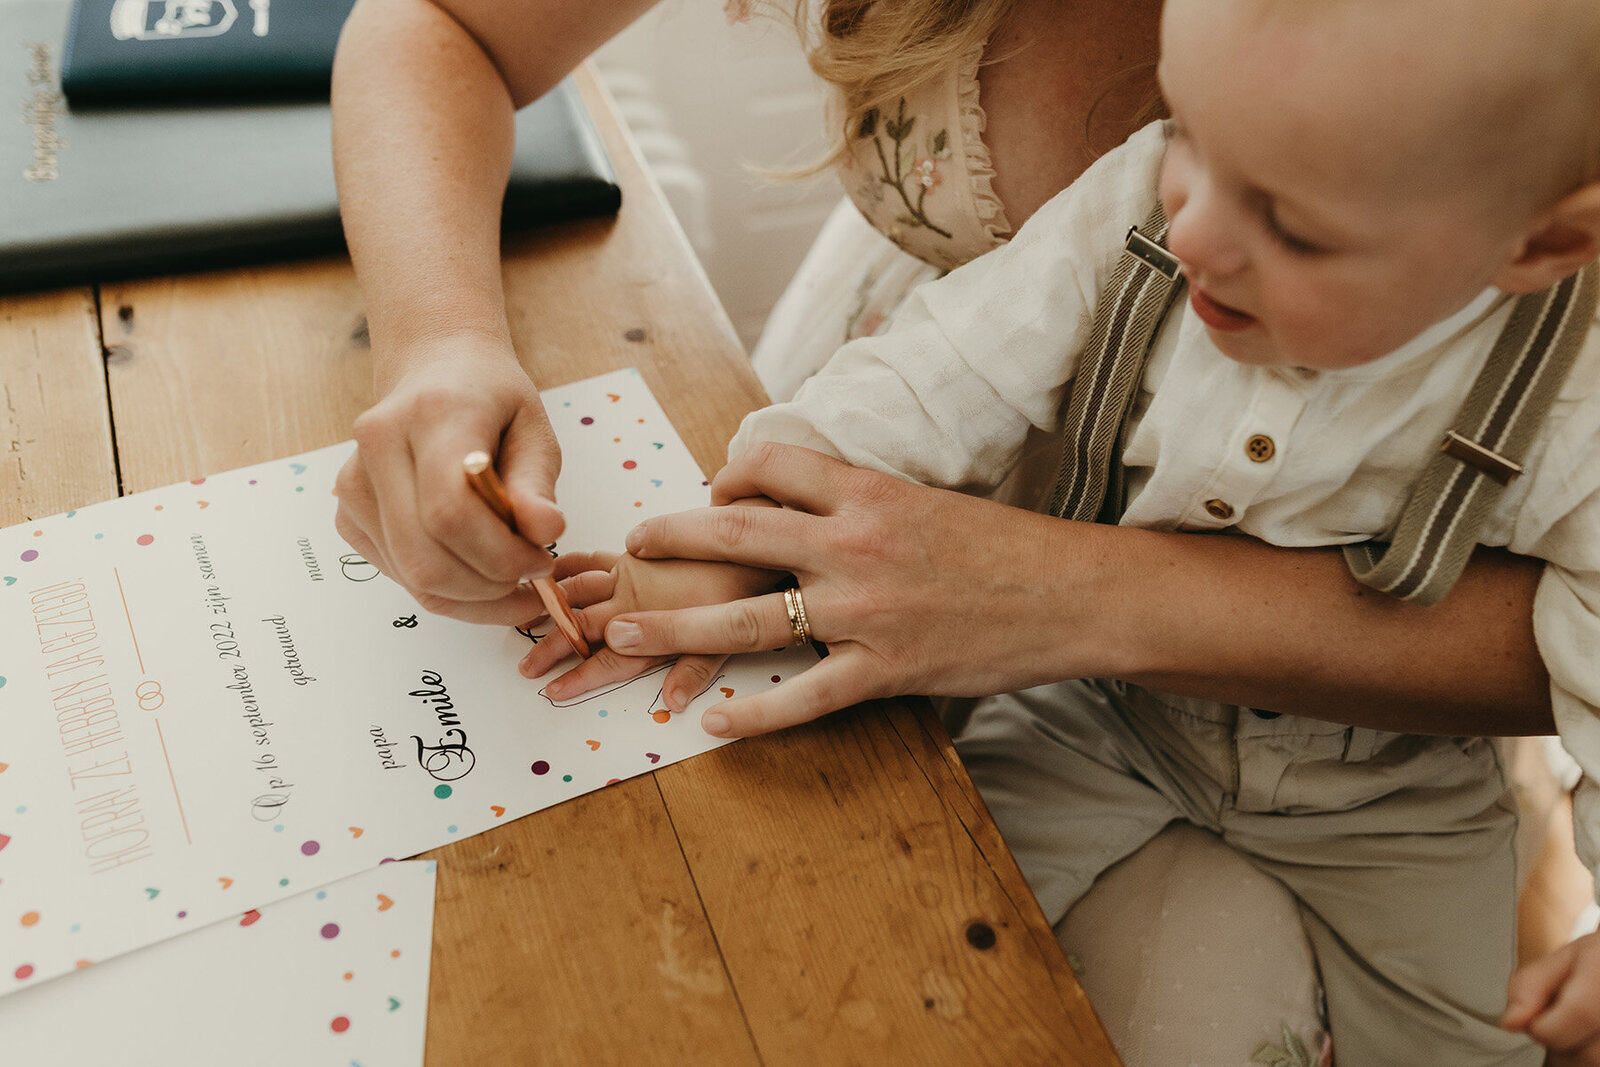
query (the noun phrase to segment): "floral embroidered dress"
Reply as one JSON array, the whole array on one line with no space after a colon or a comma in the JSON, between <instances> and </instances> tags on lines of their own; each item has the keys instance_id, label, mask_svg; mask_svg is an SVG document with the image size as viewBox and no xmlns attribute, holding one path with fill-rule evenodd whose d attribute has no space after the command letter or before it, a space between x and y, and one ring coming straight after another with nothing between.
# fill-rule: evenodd
<instances>
[{"instance_id":1,"label":"floral embroidered dress","mask_svg":"<svg viewBox=\"0 0 1600 1067\"><path fill-rule=\"evenodd\" d=\"M751 359L774 401L786 399L847 340L879 332L912 288L1005 243L1012 231L1003 206L992 190L989 152L981 137L986 119L978 100L980 48L963 57L954 75L925 85L889 110L879 108L851 118L847 155L838 168L847 197L833 212L768 321Z\"/></svg>"}]
</instances>

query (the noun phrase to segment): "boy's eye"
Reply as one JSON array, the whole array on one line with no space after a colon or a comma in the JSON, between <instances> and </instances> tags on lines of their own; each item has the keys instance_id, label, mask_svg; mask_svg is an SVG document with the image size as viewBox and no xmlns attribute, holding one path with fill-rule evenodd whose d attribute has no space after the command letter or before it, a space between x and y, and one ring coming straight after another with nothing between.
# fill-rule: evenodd
<instances>
[{"instance_id":1,"label":"boy's eye","mask_svg":"<svg viewBox=\"0 0 1600 1067\"><path fill-rule=\"evenodd\" d=\"M1269 208L1264 214L1267 229L1273 240L1292 253L1305 256L1314 255L1326 251L1322 246L1299 236L1284 228L1279 222L1274 211Z\"/></svg>"}]
</instances>

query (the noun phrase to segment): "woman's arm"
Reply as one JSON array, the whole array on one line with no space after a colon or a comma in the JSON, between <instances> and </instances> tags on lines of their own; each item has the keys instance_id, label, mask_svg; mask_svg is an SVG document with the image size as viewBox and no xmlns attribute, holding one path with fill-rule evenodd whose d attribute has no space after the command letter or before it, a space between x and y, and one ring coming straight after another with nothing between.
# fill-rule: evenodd
<instances>
[{"instance_id":1,"label":"woman's arm","mask_svg":"<svg viewBox=\"0 0 1600 1067\"><path fill-rule=\"evenodd\" d=\"M1185 694L1388 730L1462 735L1552 733L1547 681L1532 638L1531 603L1541 564L1501 552L1483 552L1444 603L1430 609L1395 601L1353 582L1337 549L1285 550L1237 536L1165 533L1074 523L857 469L807 449L767 444L734 459L713 484L717 501L764 494L784 510L722 507L650 519L629 535L628 548L641 557L717 558L796 574L813 632L831 651L820 665L764 695L719 704L725 733L742 735L790 725L865 699L908 693L979 695L1074 677L1113 677ZM758 650L788 643L791 629L780 595L715 607L618 616L605 631L610 647L632 654Z\"/></svg>"},{"instance_id":2,"label":"woman's arm","mask_svg":"<svg viewBox=\"0 0 1600 1067\"><path fill-rule=\"evenodd\" d=\"M334 156L346 236L366 301L378 403L355 423L358 450L338 480L340 535L434 610L484 621L518 622L532 614L538 599L512 592L519 577L549 572L551 560L540 546L559 536L564 521L551 500L560 457L536 392L517 360L507 326L499 263L500 210L513 150L513 110L547 91L597 46L649 7L653 0L524 0L513 4L474 0L359 0L346 23L335 61L332 93ZM525 537L516 536L470 493L459 469L462 456L480 447L496 453Z\"/></svg>"}]
</instances>

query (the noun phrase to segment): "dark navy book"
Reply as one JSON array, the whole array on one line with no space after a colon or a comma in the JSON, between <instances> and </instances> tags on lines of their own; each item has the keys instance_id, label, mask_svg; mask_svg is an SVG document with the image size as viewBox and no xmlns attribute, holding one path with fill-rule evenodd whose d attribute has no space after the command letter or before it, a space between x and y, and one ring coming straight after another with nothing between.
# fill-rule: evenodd
<instances>
[{"instance_id":1,"label":"dark navy book","mask_svg":"<svg viewBox=\"0 0 1600 1067\"><path fill-rule=\"evenodd\" d=\"M0 123L0 292L235 266L341 251L343 240L331 154L331 119L327 102L307 102L77 109L66 105L58 67L72 6L71 0L0 0L0 112L22 119ZM617 213L621 195L600 140L574 84L566 81L517 113L515 157L502 209L508 230Z\"/></svg>"},{"instance_id":2,"label":"dark navy book","mask_svg":"<svg viewBox=\"0 0 1600 1067\"><path fill-rule=\"evenodd\" d=\"M75 0L61 64L62 90L72 108L158 104L189 106L228 101L327 99L336 41L354 0Z\"/></svg>"}]
</instances>

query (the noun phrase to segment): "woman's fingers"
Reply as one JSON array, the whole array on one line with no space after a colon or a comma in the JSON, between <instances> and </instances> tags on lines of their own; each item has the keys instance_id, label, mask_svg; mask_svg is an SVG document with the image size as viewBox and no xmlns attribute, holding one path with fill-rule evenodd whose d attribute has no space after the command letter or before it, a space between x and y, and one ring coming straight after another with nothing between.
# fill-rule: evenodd
<instances>
[{"instance_id":1,"label":"woman's fingers","mask_svg":"<svg viewBox=\"0 0 1600 1067\"><path fill-rule=\"evenodd\" d=\"M783 593L776 593L715 605L685 608L669 611L619 613L605 628L606 645L629 655L661 655L677 653L715 654L766 651L795 643ZM827 640L818 631L807 607L814 639Z\"/></svg>"},{"instance_id":2,"label":"woman's fingers","mask_svg":"<svg viewBox=\"0 0 1600 1067\"><path fill-rule=\"evenodd\" d=\"M861 472L839 460L814 450L792 445L765 443L753 447L733 458L715 477L712 488L713 505L725 505L744 498L765 497L784 506L820 515L831 514L841 500L850 496L842 481Z\"/></svg>"},{"instance_id":3,"label":"woman's fingers","mask_svg":"<svg viewBox=\"0 0 1600 1067\"><path fill-rule=\"evenodd\" d=\"M766 692L713 705L702 716L702 729L715 736L732 738L755 736L809 721L836 710L882 695L866 684L859 666L863 658L848 652L834 653L807 670Z\"/></svg>"},{"instance_id":4,"label":"woman's fingers","mask_svg":"<svg viewBox=\"0 0 1600 1067\"><path fill-rule=\"evenodd\" d=\"M641 559L681 559L736 563L765 569L794 571L816 551L815 517L800 511L729 506L706 508L652 517L630 531L625 542L629 554Z\"/></svg>"},{"instance_id":5,"label":"woman's fingers","mask_svg":"<svg viewBox=\"0 0 1600 1067\"><path fill-rule=\"evenodd\" d=\"M681 655L669 671L663 684L662 700L667 709L673 712L682 712L697 697L709 689L716 679L728 657L720 655Z\"/></svg>"}]
</instances>

